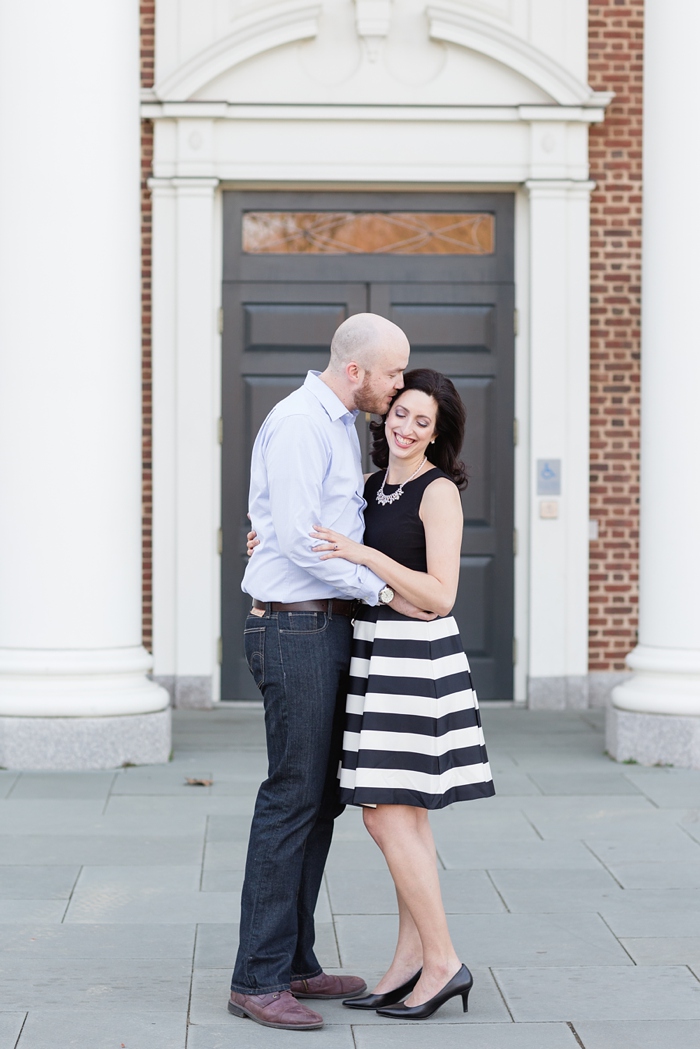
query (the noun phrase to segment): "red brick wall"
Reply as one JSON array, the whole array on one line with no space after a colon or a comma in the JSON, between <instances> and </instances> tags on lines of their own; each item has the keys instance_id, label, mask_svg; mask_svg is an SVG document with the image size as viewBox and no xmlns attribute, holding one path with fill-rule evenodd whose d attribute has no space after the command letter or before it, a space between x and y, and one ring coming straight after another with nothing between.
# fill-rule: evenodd
<instances>
[{"instance_id":1,"label":"red brick wall","mask_svg":"<svg viewBox=\"0 0 700 1049\"><path fill-rule=\"evenodd\" d=\"M597 185L591 199L591 516L599 522L599 539L591 543L590 579L589 668L592 672L625 670L624 658L636 642L638 594L639 404L641 229L641 179L643 0L604 0L589 3L589 83L596 89L616 92L604 123L590 128L590 172Z\"/></svg>"},{"instance_id":2,"label":"red brick wall","mask_svg":"<svg viewBox=\"0 0 700 1049\"><path fill-rule=\"evenodd\" d=\"M142 382L143 400L142 445L143 460L142 473L143 494L142 499L143 612L143 644L150 652L152 645L152 394L151 369L151 201L147 183L152 171L153 145L153 125L151 121L143 121L141 133L141 212L142 302ZM140 0L141 49L141 87L153 86L154 68L154 38L155 0Z\"/></svg>"}]
</instances>

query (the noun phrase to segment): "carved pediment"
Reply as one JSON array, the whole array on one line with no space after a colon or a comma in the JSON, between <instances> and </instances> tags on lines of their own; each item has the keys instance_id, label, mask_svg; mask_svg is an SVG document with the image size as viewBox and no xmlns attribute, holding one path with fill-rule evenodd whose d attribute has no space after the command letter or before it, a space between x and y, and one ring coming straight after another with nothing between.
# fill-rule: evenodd
<instances>
[{"instance_id":1,"label":"carved pediment","mask_svg":"<svg viewBox=\"0 0 700 1049\"><path fill-rule=\"evenodd\" d=\"M527 39L522 21L516 23L511 0L438 0L434 3L414 0L279 0L269 3L233 4L233 14L214 40L189 57L155 85L155 96L165 101L211 100L226 101L361 103L491 104L552 103L581 106L594 101L590 87L560 62ZM518 4L529 7L528 0L517 0Z\"/></svg>"}]
</instances>

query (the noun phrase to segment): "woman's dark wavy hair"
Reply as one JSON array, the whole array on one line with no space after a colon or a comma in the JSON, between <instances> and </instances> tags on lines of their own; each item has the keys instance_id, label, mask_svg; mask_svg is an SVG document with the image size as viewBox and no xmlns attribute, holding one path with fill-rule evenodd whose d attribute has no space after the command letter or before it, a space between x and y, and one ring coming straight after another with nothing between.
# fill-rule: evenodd
<instances>
[{"instance_id":1,"label":"woman's dark wavy hair","mask_svg":"<svg viewBox=\"0 0 700 1049\"><path fill-rule=\"evenodd\" d=\"M467 487L468 479L465 466L460 457L463 442L466 418L465 408L453 383L448 377L432 369L423 368L409 371L404 376L404 386L393 398L390 408L405 391L413 389L420 390L434 399L437 405L436 436L435 444L429 444L426 451L428 460L448 475L461 491ZM389 451L385 433L386 414L381 421L369 423L373 441L371 457L375 465L384 469L388 468Z\"/></svg>"}]
</instances>

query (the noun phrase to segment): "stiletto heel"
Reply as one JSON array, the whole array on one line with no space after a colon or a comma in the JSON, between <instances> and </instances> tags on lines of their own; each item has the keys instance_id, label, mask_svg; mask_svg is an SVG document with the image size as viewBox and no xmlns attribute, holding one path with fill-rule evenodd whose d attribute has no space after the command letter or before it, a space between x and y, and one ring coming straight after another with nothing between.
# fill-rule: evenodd
<instances>
[{"instance_id":1,"label":"stiletto heel","mask_svg":"<svg viewBox=\"0 0 700 1049\"><path fill-rule=\"evenodd\" d=\"M418 972L401 986L389 992L378 994L371 994L360 997L344 1000L342 1004L349 1008L376 1010L380 1007L392 1005L399 1002L411 992L417 983L422 973L422 967Z\"/></svg>"},{"instance_id":2,"label":"stiletto heel","mask_svg":"<svg viewBox=\"0 0 700 1049\"><path fill-rule=\"evenodd\" d=\"M469 995L471 988L462 994L463 1012L466 1013L468 1012L468 1001Z\"/></svg>"},{"instance_id":3,"label":"stiletto heel","mask_svg":"<svg viewBox=\"0 0 700 1049\"><path fill-rule=\"evenodd\" d=\"M398 1019L425 1019L432 1015L438 1008L450 999L457 996L462 996L463 1009L466 1013L469 994L473 985L473 977L464 963L460 969L441 991L420 1006L408 1007L403 1003L385 1008L377 1008L376 1012L380 1015Z\"/></svg>"}]
</instances>

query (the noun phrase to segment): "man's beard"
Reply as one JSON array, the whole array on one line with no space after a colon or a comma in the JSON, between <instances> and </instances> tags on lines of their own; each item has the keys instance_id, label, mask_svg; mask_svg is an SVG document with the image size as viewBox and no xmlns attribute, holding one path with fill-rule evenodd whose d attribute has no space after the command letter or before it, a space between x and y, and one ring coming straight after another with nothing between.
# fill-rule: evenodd
<instances>
[{"instance_id":1,"label":"man's beard","mask_svg":"<svg viewBox=\"0 0 700 1049\"><path fill-rule=\"evenodd\" d=\"M384 415L388 409L391 398L389 394L380 395L373 387L370 376L366 375L360 387L357 391L355 398L355 406L360 411L380 415Z\"/></svg>"}]
</instances>

